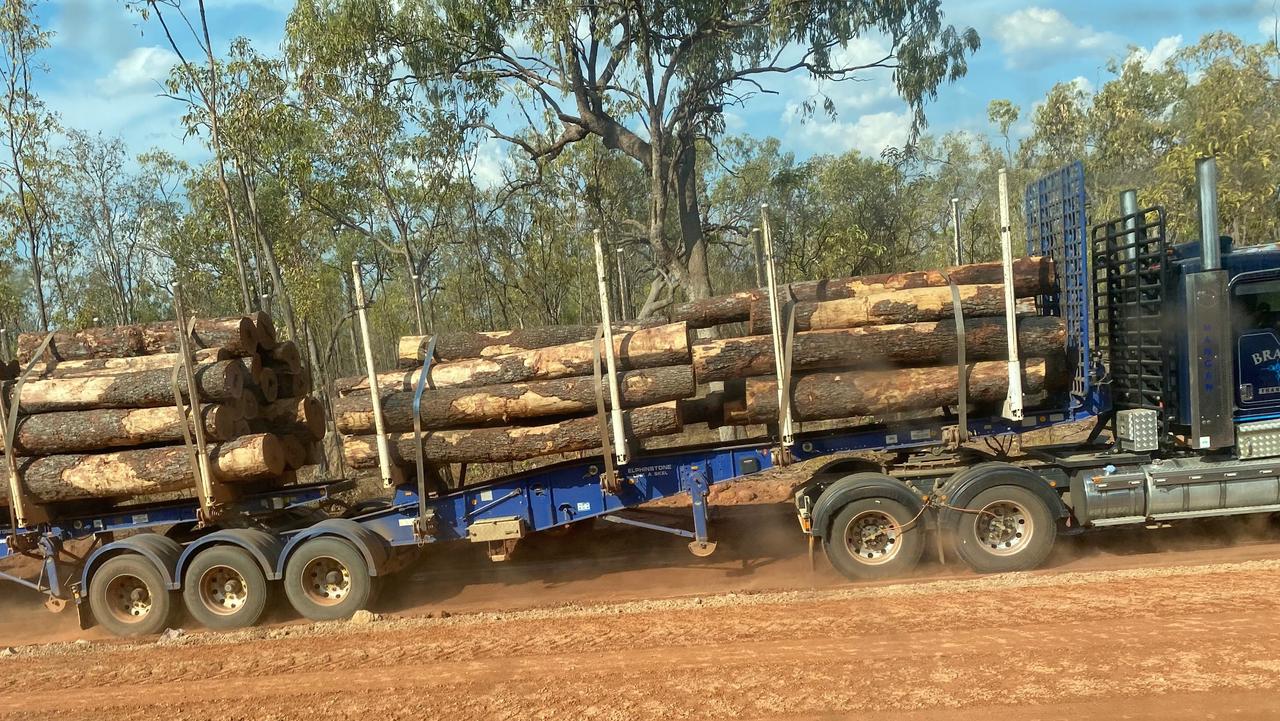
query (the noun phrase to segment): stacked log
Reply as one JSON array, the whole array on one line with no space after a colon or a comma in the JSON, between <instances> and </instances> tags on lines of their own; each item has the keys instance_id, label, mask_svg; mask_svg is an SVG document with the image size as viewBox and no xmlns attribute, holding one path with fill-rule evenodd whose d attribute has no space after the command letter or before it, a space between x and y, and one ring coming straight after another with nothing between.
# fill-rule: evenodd
<instances>
[{"instance_id":1,"label":"stacked log","mask_svg":"<svg viewBox=\"0 0 1280 721\"><path fill-rule=\"evenodd\" d=\"M196 483L185 436L194 430L185 372L174 372L181 363L176 324L164 322L57 332L42 350L45 334L21 334L17 341L18 360L33 370L19 389L10 372L2 390L20 412L12 447L22 484L33 502L44 504L90 500L107 504L157 493L190 490ZM259 313L246 316L197 320L191 337L195 384L201 407L199 422L204 432L214 482L231 484L279 484L308 461L325 425L320 405L308 396L310 381L292 341L278 342L270 315ZM9 496L7 464L3 465L0 500ZM280 377L288 378L289 397L280 397ZM184 406L175 405L175 381Z\"/></svg>"},{"instance_id":2,"label":"stacked log","mask_svg":"<svg viewBox=\"0 0 1280 721\"><path fill-rule=\"evenodd\" d=\"M982 407L1004 400L1008 384L1004 280L1000 263L980 263L952 269L795 283L782 290L794 303L792 410L797 421L854 418L954 406L959 400L958 337L950 284L956 284L964 318L967 400ZM592 451L602 446L597 408L610 399L606 382L595 378L597 325L572 325L479 332L454 332L437 335L421 397L414 403L429 337L408 335L400 339L395 370L378 373L377 381L395 476L412 476L418 442L431 463L495 463L521 461L564 452ZM618 370L619 400L629 439L659 439L680 433L687 424L757 424L777 421L778 401L767 296L758 289L687 303L673 310L674 322L630 321L615 325L614 344ZM364 473L378 466L373 404L368 376L337 379L333 411L348 468ZM1030 395L1061 389L1066 331L1061 318L1028 316L1017 319L1018 350L1023 358L1024 388ZM1054 268L1048 258L1023 258L1014 263L1013 288L1017 297L1026 298L1055 292ZM692 340L692 329L721 326L711 338ZM724 391L705 392L711 382L729 382Z\"/></svg>"}]
</instances>

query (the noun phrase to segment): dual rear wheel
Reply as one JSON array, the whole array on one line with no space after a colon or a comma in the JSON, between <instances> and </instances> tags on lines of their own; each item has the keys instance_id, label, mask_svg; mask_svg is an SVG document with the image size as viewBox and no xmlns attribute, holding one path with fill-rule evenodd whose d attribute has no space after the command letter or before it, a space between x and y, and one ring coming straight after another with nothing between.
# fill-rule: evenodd
<instances>
[{"instance_id":1,"label":"dual rear wheel","mask_svg":"<svg viewBox=\"0 0 1280 721\"><path fill-rule=\"evenodd\" d=\"M943 516L940 530L947 544L966 564L979 573L992 573L1028 570L1040 566L1051 550L1057 534L1057 520L1046 502L1033 491L1019 485L999 485L980 492L964 505ZM922 557L926 542L925 525L922 516L895 499L876 497L856 500L843 507L833 518L824 546L829 560L836 569L851 580L876 580L910 575Z\"/></svg>"}]
</instances>

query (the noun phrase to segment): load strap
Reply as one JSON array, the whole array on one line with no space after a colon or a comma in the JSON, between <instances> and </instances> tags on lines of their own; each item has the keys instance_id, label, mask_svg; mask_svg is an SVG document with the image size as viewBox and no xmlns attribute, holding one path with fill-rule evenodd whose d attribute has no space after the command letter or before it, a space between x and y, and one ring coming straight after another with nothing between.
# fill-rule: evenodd
<instances>
[{"instance_id":1,"label":"load strap","mask_svg":"<svg viewBox=\"0 0 1280 721\"><path fill-rule=\"evenodd\" d=\"M616 466L607 410L604 397L602 364L604 336L604 330L602 325L592 345L593 353L593 385L596 403L598 426L605 469L604 473L600 478L602 491L616 496L621 488Z\"/></svg>"},{"instance_id":2,"label":"load strap","mask_svg":"<svg viewBox=\"0 0 1280 721\"><path fill-rule=\"evenodd\" d=\"M967 392L968 382L968 374L966 352L966 333L963 308L959 287L951 278L947 277L951 293L957 345L958 395L957 409L958 413L958 428L957 441L962 444L969 441Z\"/></svg>"},{"instance_id":3,"label":"load strap","mask_svg":"<svg viewBox=\"0 0 1280 721\"><path fill-rule=\"evenodd\" d=\"M20 400L22 388L36 365L44 354L55 334L49 331L38 346L12 388L7 409L6 400L0 393L0 414L4 419L4 446L5 458L9 473L10 499L9 507L10 527L16 534L20 519L25 524L28 520L27 497L14 449L17 428L20 412Z\"/></svg>"}]
</instances>

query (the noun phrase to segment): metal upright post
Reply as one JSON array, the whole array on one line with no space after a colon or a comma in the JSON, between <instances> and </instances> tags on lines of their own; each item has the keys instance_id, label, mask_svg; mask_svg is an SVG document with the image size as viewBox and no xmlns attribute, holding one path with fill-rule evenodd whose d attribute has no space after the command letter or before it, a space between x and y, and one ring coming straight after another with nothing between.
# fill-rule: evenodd
<instances>
[{"instance_id":1,"label":"metal upright post","mask_svg":"<svg viewBox=\"0 0 1280 721\"><path fill-rule=\"evenodd\" d=\"M190 332L194 319L188 320L180 283L174 282L171 287L174 301L175 323L175 332L180 360L180 368L174 368L182 373L187 391L187 406L190 417L195 456L193 468L197 476L197 493L201 506L201 513L205 521L211 521L215 515L214 508L216 500L211 466L208 455L203 417L190 342ZM181 411L181 394L175 390L175 399Z\"/></svg>"},{"instance_id":2,"label":"metal upright post","mask_svg":"<svg viewBox=\"0 0 1280 721\"><path fill-rule=\"evenodd\" d=\"M353 287L356 303L356 308L364 350L364 356L370 390L376 437L376 444L379 460L379 468L384 487L392 487L392 478L390 466L390 455L386 433L376 369L371 343L367 313L366 298L358 262L352 262Z\"/></svg>"},{"instance_id":3,"label":"metal upright post","mask_svg":"<svg viewBox=\"0 0 1280 721\"><path fill-rule=\"evenodd\" d=\"M774 250L768 204L761 204L761 232L766 285L769 301L771 327L777 382L779 416L779 429L782 447L787 448L793 444L794 436L790 403L788 358L784 356L784 349L782 322L777 287Z\"/></svg>"},{"instance_id":4,"label":"metal upright post","mask_svg":"<svg viewBox=\"0 0 1280 721\"><path fill-rule=\"evenodd\" d=\"M600 229L594 229L593 237L604 343L603 353L607 371L607 382L611 407L610 418L616 463L623 466L630 460L624 431L611 324L609 300L608 277L605 264Z\"/></svg>"},{"instance_id":5,"label":"metal upright post","mask_svg":"<svg viewBox=\"0 0 1280 721\"><path fill-rule=\"evenodd\" d=\"M1024 418L1023 403L1022 374L1019 354L1017 332L1016 301L1013 283L1013 262L1007 176L1006 169L1000 168L998 178L1001 249L1002 253L1008 357L1008 391L1003 413L1004 417L1018 422Z\"/></svg>"},{"instance_id":6,"label":"metal upright post","mask_svg":"<svg viewBox=\"0 0 1280 721\"><path fill-rule=\"evenodd\" d=\"M953 247L954 265L958 266L963 263L961 245L960 232L959 199L954 197L950 199L951 208L953 239Z\"/></svg>"},{"instance_id":7,"label":"metal upright post","mask_svg":"<svg viewBox=\"0 0 1280 721\"><path fill-rule=\"evenodd\" d=\"M1140 238L1137 232L1137 227L1140 220L1137 216L1138 210L1137 190L1129 189L1121 192L1120 196L1121 214L1125 217L1124 226L1127 231L1132 231L1125 235L1124 257L1131 263L1136 260Z\"/></svg>"}]
</instances>

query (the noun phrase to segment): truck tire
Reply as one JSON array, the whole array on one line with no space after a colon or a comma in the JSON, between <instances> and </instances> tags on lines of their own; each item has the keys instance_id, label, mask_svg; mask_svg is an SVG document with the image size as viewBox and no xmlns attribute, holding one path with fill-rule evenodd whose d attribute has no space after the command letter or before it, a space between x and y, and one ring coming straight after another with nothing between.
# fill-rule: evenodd
<instances>
[{"instance_id":1,"label":"truck tire","mask_svg":"<svg viewBox=\"0 0 1280 721\"><path fill-rule=\"evenodd\" d=\"M314 621L335 620L349 618L357 611L365 608L372 602L374 584L364 557L354 546L340 538L321 536L302 543L288 560L285 570L284 581L286 595L294 609L305 618Z\"/></svg>"},{"instance_id":2,"label":"truck tire","mask_svg":"<svg viewBox=\"0 0 1280 721\"><path fill-rule=\"evenodd\" d=\"M137 553L126 553L109 558L98 567L90 580L88 598L90 607L97 622L115 636L130 637L157 634L168 628L179 605L175 601L175 593L169 590L159 569L148 559Z\"/></svg>"},{"instance_id":3,"label":"truck tire","mask_svg":"<svg viewBox=\"0 0 1280 721\"><path fill-rule=\"evenodd\" d=\"M902 576L914 569L921 556L925 545L924 532L914 514L903 504L890 499L873 497L854 501L846 505L835 515L824 545L826 553L833 566L843 575L851 580L873 580Z\"/></svg>"},{"instance_id":4,"label":"truck tire","mask_svg":"<svg viewBox=\"0 0 1280 721\"><path fill-rule=\"evenodd\" d=\"M228 545L216 545L199 552L189 565L182 594L186 611L191 617L209 629L226 630L252 626L258 622L268 605L270 588L264 573L255 559L245 549Z\"/></svg>"},{"instance_id":5,"label":"truck tire","mask_svg":"<svg viewBox=\"0 0 1280 721\"><path fill-rule=\"evenodd\" d=\"M955 526L952 546L960 557L975 571L983 574L1029 570L1039 566L1049 554L1056 538L1058 524L1051 511L1040 496L1023 486L1001 485L984 490L969 501Z\"/></svg>"}]
</instances>

